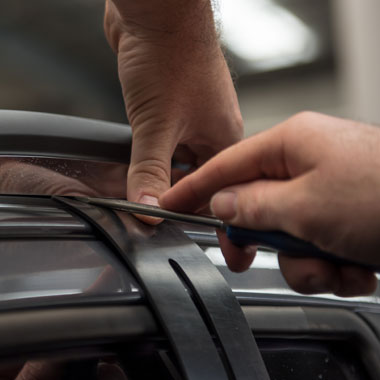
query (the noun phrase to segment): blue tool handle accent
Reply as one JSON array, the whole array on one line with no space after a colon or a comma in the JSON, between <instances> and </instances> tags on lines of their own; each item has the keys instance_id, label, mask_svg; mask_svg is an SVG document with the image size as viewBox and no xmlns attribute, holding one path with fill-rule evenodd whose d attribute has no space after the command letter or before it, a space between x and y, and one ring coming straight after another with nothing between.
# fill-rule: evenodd
<instances>
[{"instance_id":1,"label":"blue tool handle accent","mask_svg":"<svg viewBox=\"0 0 380 380\"><path fill-rule=\"evenodd\" d=\"M380 273L380 268L379 266L360 263L355 261L342 258L320 249L311 243L303 240L281 231L266 231L252 230L238 227L228 226L226 230L228 237L232 243L238 246L252 245L255 244L272 248L293 257L306 258L316 258L326 260L338 265L356 265L375 272Z\"/></svg>"}]
</instances>

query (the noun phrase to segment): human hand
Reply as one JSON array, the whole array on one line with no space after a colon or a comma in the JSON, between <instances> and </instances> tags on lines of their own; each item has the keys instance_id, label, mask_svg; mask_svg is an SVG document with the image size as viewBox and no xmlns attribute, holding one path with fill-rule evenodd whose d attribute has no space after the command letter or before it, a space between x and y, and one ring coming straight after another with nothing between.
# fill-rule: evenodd
<instances>
[{"instance_id":1,"label":"human hand","mask_svg":"<svg viewBox=\"0 0 380 380\"><path fill-rule=\"evenodd\" d=\"M215 215L232 225L261 230L281 230L312 243L321 249L344 258L375 265L380 264L380 201L380 130L375 127L313 113L302 113L267 131L245 140L220 153L197 171L181 181L160 198L161 207L186 212L195 211L211 200L211 207ZM331 292L341 296L352 296L371 293L375 290L377 282L373 273L354 266L337 267L333 264L315 259L296 259L280 254L279 261L282 272L289 285L297 291L303 293ZM232 245L225 236L219 233L221 247L230 268L237 271L246 270L255 255L252 247L242 249Z\"/></svg>"},{"instance_id":2,"label":"human hand","mask_svg":"<svg viewBox=\"0 0 380 380\"><path fill-rule=\"evenodd\" d=\"M133 131L133 142L130 168L128 173L127 200L157 205L157 198L171 186L171 162L173 155L176 160L190 165L190 171L202 164L217 152L240 140L243 133L241 116L232 80L218 41L209 0L196 0L191 2L179 0L156 1L108 0L106 4L105 21L105 30L108 41L117 54L118 68L126 109ZM158 223L158 219L141 216L141 219L151 223Z\"/></svg>"}]
</instances>

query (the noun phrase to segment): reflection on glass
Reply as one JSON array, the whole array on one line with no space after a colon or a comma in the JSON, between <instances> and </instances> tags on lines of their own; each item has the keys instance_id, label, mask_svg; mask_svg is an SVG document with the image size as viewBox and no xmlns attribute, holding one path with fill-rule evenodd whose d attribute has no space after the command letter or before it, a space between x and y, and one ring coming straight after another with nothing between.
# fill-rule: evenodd
<instances>
[{"instance_id":1,"label":"reflection on glass","mask_svg":"<svg viewBox=\"0 0 380 380\"><path fill-rule=\"evenodd\" d=\"M124 164L78 160L24 157L6 157L2 156L0 159L0 194L18 194L49 195L81 195L125 198L126 192L126 182L128 165Z\"/></svg>"},{"instance_id":2,"label":"reflection on glass","mask_svg":"<svg viewBox=\"0 0 380 380\"><path fill-rule=\"evenodd\" d=\"M62 357L47 358L27 361L15 360L9 363L4 363L0 364L0 378L6 380L20 379L27 380L67 380L72 379L101 380L107 380L111 379L118 380L127 380L128 378L117 356L110 356L98 358L93 358L71 359L62 355Z\"/></svg>"},{"instance_id":3,"label":"reflection on glass","mask_svg":"<svg viewBox=\"0 0 380 380\"><path fill-rule=\"evenodd\" d=\"M100 241L82 240L39 240L35 239L27 240L9 240L1 242L0 258L1 262L0 271L0 302L27 299L37 302L44 297L72 295L97 297L105 295L122 296L133 291L132 287L133 281L126 273L121 264L110 255L107 248Z\"/></svg>"}]
</instances>

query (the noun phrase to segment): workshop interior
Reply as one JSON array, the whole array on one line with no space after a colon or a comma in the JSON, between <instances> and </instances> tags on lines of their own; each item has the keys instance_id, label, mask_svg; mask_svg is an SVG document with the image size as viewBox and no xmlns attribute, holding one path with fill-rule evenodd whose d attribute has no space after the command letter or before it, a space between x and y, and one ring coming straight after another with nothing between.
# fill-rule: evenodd
<instances>
[{"instance_id":1,"label":"workshop interior","mask_svg":"<svg viewBox=\"0 0 380 380\"><path fill-rule=\"evenodd\" d=\"M309 110L376 123L380 120L376 99L376 92L380 81L377 69L377 24L378 5L376 1L361 2L338 0L241 0L237 1L219 0L215 4L215 15L235 82L244 119L247 136L270 127L302 110ZM114 55L106 42L103 31L103 17L104 5L102 0L85 1L75 0L61 4L35 0L32 5L20 0L16 0L4 7L0 21L0 43L2 50L0 65L0 102L2 109L17 109L73 115L118 122L126 122Z\"/></svg>"}]
</instances>

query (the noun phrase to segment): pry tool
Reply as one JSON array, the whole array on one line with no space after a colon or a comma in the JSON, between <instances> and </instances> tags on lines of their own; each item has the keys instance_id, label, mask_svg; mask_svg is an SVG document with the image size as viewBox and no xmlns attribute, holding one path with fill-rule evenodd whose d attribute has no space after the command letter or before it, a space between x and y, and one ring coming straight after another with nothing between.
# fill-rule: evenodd
<instances>
[{"instance_id":1,"label":"pry tool","mask_svg":"<svg viewBox=\"0 0 380 380\"><path fill-rule=\"evenodd\" d=\"M192 214L179 213L163 209L159 207L132 202L126 200L109 198L83 197L75 197L76 200L90 204L107 208L128 212L134 214L138 214L178 221L186 223L208 226L226 231L227 236L233 244L238 246L255 245L271 248L277 251L283 252L289 256L303 258L314 258L326 260L338 265L353 265L362 267L375 272L380 273L380 267L372 265L365 264L351 260L341 258L331 253L322 250L313 244L281 231L266 231L247 229L226 224L221 220L214 217Z\"/></svg>"}]
</instances>

